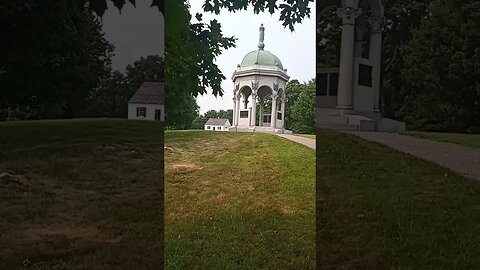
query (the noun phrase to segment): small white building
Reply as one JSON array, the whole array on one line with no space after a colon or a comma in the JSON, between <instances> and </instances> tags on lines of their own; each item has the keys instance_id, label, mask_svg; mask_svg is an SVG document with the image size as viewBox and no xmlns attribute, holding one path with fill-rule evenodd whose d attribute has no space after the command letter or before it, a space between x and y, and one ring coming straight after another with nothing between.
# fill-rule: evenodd
<instances>
[{"instance_id":1,"label":"small white building","mask_svg":"<svg viewBox=\"0 0 480 270\"><path fill-rule=\"evenodd\" d=\"M212 118L210 118L206 123L204 127L204 130L211 131L229 131L229 129L231 126L231 125L228 119Z\"/></svg>"},{"instance_id":2,"label":"small white building","mask_svg":"<svg viewBox=\"0 0 480 270\"><path fill-rule=\"evenodd\" d=\"M130 99L128 105L128 119L140 120L144 120L159 121L164 122L165 113L164 108L164 82L144 82Z\"/></svg>"}]
</instances>

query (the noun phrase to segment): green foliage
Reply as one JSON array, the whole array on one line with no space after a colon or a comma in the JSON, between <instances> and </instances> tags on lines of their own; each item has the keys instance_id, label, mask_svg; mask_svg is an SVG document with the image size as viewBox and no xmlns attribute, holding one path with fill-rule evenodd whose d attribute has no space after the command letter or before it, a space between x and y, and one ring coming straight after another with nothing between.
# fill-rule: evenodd
<instances>
[{"instance_id":1,"label":"green foliage","mask_svg":"<svg viewBox=\"0 0 480 270\"><path fill-rule=\"evenodd\" d=\"M316 85L315 80L312 80L307 83L301 84L298 90L298 97L292 106L290 115L291 119L291 127L293 132L297 133L310 134L314 134L316 130L315 120L316 90Z\"/></svg>"},{"instance_id":2,"label":"green foliage","mask_svg":"<svg viewBox=\"0 0 480 270\"><path fill-rule=\"evenodd\" d=\"M423 23L413 37L402 49L402 53L404 64L401 75L408 90L399 112L412 129L435 131L455 131L480 132L480 46L480 5L475 1L468 1L463 3L453 0L446 1L434 1L430 7L431 17Z\"/></svg>"},{"instance_id":3,"label":"green foliage","mask_svg":"<svg viewBox=\"0 0 480 270\"><path fill-rule=\"evenodd\" d=\"M195 96L199 94L205 94L207 88L212 87L214 95L222 95L221 83L225 78L215 63L215 59L225 50L233 46L235 38L231 37L223 37L220 25L215 19L205 24L202 20L201 15L196 16L197 23L191 23L191 17L188 5L180 1L168 1L166 7L165 24L166 48L165 46L166 66L166 77L169 84L167 87L177 89L173 92L182 91L188 91Z\"/></svg>"},{"instance_id":4,"label":"green foliage","mask_svg":"<svg viewBox=\"0 0 480 270\"><path fill-rule=\"evenodd\" d=\"M0 119L28 119L74 117L79 115L86 106L89 91L98 85L107 72L113 48L103 37L100 20L83 7L81 1L12 1L4 3L0 11L0 27L2 35L0 46Z\"/></svg>"},{"instance_id":5,"label":"green foliage","mask_svg":"<svg viewBox=\"0 0 480 270\"><path fill-rule=\"evenodd\" d=\"M89 102L83 116L90 117L108 117L112 118L119 117L127 117L128 104L128 100L131 95L132 90L129 86L127 78L121 72L110 70L110 74L102 80L99 86L90 93Z\"/></svg>"},{"instance_id":6,"label":"green foliage","mask_svg":"<svg viewBox=\"0 0 480 270\"><path fill-rule=\"evenodd\" d=\"M294 25L297 23L301 23L304 18L309 18L311 11L308 6L309 2L315 2L312 0L295 0L297 1L287 0L280 1L276 0L245 0L241 1L235 0L205 0L205 4L203 6L205 11L212 12L219 15L221 8L226 8L228 11L233 12L240 10L246 10L251 4L256 15L266 11L272 14L280 9L280 19L284 27L288 26L291 31L294 31Z\"/></svg>"},{"instance_id":7,"label":"green foliage","mask_svg":"<svg viewBox=\"0 0 480 270\"><path fill-rule=\"evenodd\" d=\"M286 89L286 93L285 114L285 129L291 130L292 128L292 110L293 106L297 100L303 86L298 80L294 79L287 82Z\"/></svg>"},{"instance_id":8,"label":"green foliage","mask_svg":"<svg viewBox=\"0 0 480 270\"><path fill-rule=\"evenodd\" d=\"M90 9L94 11L97 15L102 16L107 8L107 1L111 1L114 5L116 7L120 10L121 10L126 3L126 0L83 0L82 2L90 7ZM151 7L157 7L161 13L164 13L164 6L165 8L164 0L152 0L151 3ZM128 0L129 2L135 6L136 0Z\"/></svg>"},{"instance_id":9,"label":"green foliage","mask_svg":"<svg viewBox=\"0 0 480 270\"><path fill-rule=\"evenodd\" d=\"M335 67L339 65L340 54L341 44L341 19L336 14L336 9L332 9L321 15L321 19L317 22L317 40L316 59L318 67Z\"/></svg>"},{"instance_id":10,"label":"green foliage","mask_svg":"<svg viewBox=\"0 0 480 270\"><path fill-rule=\"evenodd\" d=\"M406 93L408 90L401 75L401 71L404 67L404 63L402 55L401 48L412 38L415 31L421 24L422 20L428 20L429 16L429 5L432 0L418 0L414 1L406 0L387 0L385 10L386 24L384 34L382 57L383 61L383 87L382 92L383 108L383 114L387 117L396 118L400 118L398 111L402 105L407 94Z\"/></svg>"}]
</instances>

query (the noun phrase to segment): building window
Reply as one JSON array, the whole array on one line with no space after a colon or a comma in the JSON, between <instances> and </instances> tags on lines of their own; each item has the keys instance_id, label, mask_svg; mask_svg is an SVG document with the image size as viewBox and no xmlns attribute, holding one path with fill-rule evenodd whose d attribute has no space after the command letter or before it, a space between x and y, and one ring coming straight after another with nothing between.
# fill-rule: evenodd
<instances>
[{"instance_id":1,"label":"building window","mask_svg":"<svg viewBox=\"0 0 480 270\"><path fill-rule=\"evenodd\" d=\"M155 112L155 120L158 120L158 122L161 118L161 110L160 109L156 109Z\"/></svg>"},{"instance_id":2,"label":"building window","mask_svg":"<svg viewBox=\"0 0 480 270\"><path fill-rule=\"evenodd\" d=\"M146 107L137 107L137 117L146 117Z\"/></svg>"},{"instance_id":3,"label":"building window","mask_svg":"<svg viewBox=\"0 0 480 270\"><path fill-rule=\"evenodd\" d=\"M277 118L278 120L282 120L282 113L280 112L277 113Z\"/></svg>"},{"instance_id":4,"label":"building window","mask_svg":"<svg viewBox=\"0 0 480 270\"><path fill-rule=\"evenodd\" d=\"M248 111L240 111L240 118L248 118Z\"/></svg>"},{"instance_id":5,"label":"building window","mask_svg":"<svg viewBox=\"0 0 480 270\"><path fill-rule=\"evenodd\" d=\"M332 73L330 74L329 83L329 96L337 96L338 90L339 77L339 73Z\"/></svg>"},{"instance_id":6,"label":"building window","mask_svg":"<svg viewBox=\"0 0 480 270\"><path fill-rule=\"evenodd\" d=\"M326 74L317 74L316 83L316 96L327 96L328 75L328 74L324 73Z\"/></svg>"},{"instance_id":7,"label":"building window","mask_svg":"<svg viewBox=\"0 0 480 270\"><path fill-rule=\"evenodd\" d=\"M207 129L210 130L212 128L209 126L207 126Z\"/></svg>"},{"instance_id":8,"label":"building window","mask_svg":"<svg viewBox=\"0 0 480 270\"><path fill-rule=\"evenodd\" d=\"M372 87L372 68L373 67L361 64L359 66L359 71L358 84L362 86Z\"/></svg>"},{"instance_id":9,"label":"building window","mask_svg":"<svg viewBox=\"0 0 480 270\"><path fill-rule=\"evenodd\" d=\"M266 123L271 123L271 115L264 115L263 118L263 122Z\"/></svg>"}]
</instances>

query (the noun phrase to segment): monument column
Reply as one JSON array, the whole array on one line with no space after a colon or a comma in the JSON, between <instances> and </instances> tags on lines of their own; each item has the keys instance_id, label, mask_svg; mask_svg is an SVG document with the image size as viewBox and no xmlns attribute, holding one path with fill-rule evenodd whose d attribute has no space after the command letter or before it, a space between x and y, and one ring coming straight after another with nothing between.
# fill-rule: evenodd
<instances>
[{"instance_id":1,"label":"monument column","mask_svg":"<svg viewBox=\"0 0 480 270\"><path fill-rule=\"evenodd\" d=\"M276 127L276 121L277 103L277 99L278 95L275 93L273 93L272 96L272 100L271 117L271 126L274 130Z\"/></svg>"},{"instance_id":2,"label":"monument column","mask_svg":"<svg viewBox=\"0 0 480 270\"><path fill-rule=\"evenodd\" d=\"M337 99L337 108L342 109L352 109L352 97L354 77L354 48L355 26L355 20L361 13L361 9L347 6L347 7L337 9L337 15L343 19L342 27L341 50L339 72L339 81Z\"/></svg>"},{"instance_id":3,"label":"monument column","mask_svg":"<svg viewBox=\"0 0 480 270\"><path fill-rule=\"evenodd\" d=\"M237 95L236 98L237 102L235 103L237 103L236 114L235 118L236 126L238 126L239 122L240 109L241 103L240 104L241 100L240 95Z\"/></svg>"},{"instance_id":4,"label":"monument column","mask_svg":"<svg viewBox=\"0 0 480 270\"><path fill-rule=\"evenodd\" d=\"M251 126L255 126L256 124L256 103L257 95L256 90L253 94L252 92L252 116L250 120L251 120Z\"/></svg>"},{"instance_id":5,"label":"monument column","mask_svg":"<svg viewBox=\"0 0 480 270\"><path fill-rule=\"evenodd\" d=\"M235 126L235 112L237 109L237 100L235 99L235 95L234 93L232 100L233 98L233 112L232 125Z\"/></svg>"},{"instance_id":6,"label":"monument column","mask_svg":"<svg viewBox=\"0 0 480 270\"><path fill-rule=\"evenodd\" d=\"M282 120L282 124L281 129L284 129L285 125L285 98L282 98L281 101L281 108Z\"/></svg>"},{"instance_id":7,"label":"monument column","mask_svg":"<svg viewBox=\"0 0 480 270\"><path fill-rule=\"evenodd\" d=\"M382 37L383 17L370 17L368 20L371 29L370 44L370 50L369 54L373 65L372 76L372 82L374 93L374 112L380 112L380 96L381 74L381 69L382 41Z\"/></svg>"},{"instance_id":8,"label":"monument column","mask_svg":"<svg viewBox=\"0 0 480 270\"><path fill-rule=\"evenodd\" d=\"M264 110L263 108L264 104L262 100L260 98L260 104L259 119L259 126L263 126L263 110Z\"/></svg>"}]
</instances>

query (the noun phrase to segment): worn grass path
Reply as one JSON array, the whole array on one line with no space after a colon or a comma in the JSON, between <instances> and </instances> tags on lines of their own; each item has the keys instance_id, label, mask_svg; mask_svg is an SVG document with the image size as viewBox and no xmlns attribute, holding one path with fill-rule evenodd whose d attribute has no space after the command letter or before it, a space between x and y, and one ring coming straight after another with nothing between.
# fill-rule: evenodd
<instances>
[{"instance_id":1,"label":"worn grass path","mask_svg":"<svg viewBox=\"0 0 480 270\"><path fill-rule=\"evenodd\" d=\"M166 132L165 187L166 203L165 207L166 229L166 269L313 269L315 261L315 245L314 241L315 229L315 151L298 144L269 134L221 132L188 131Z\"/></svg>"}]
</instances>

